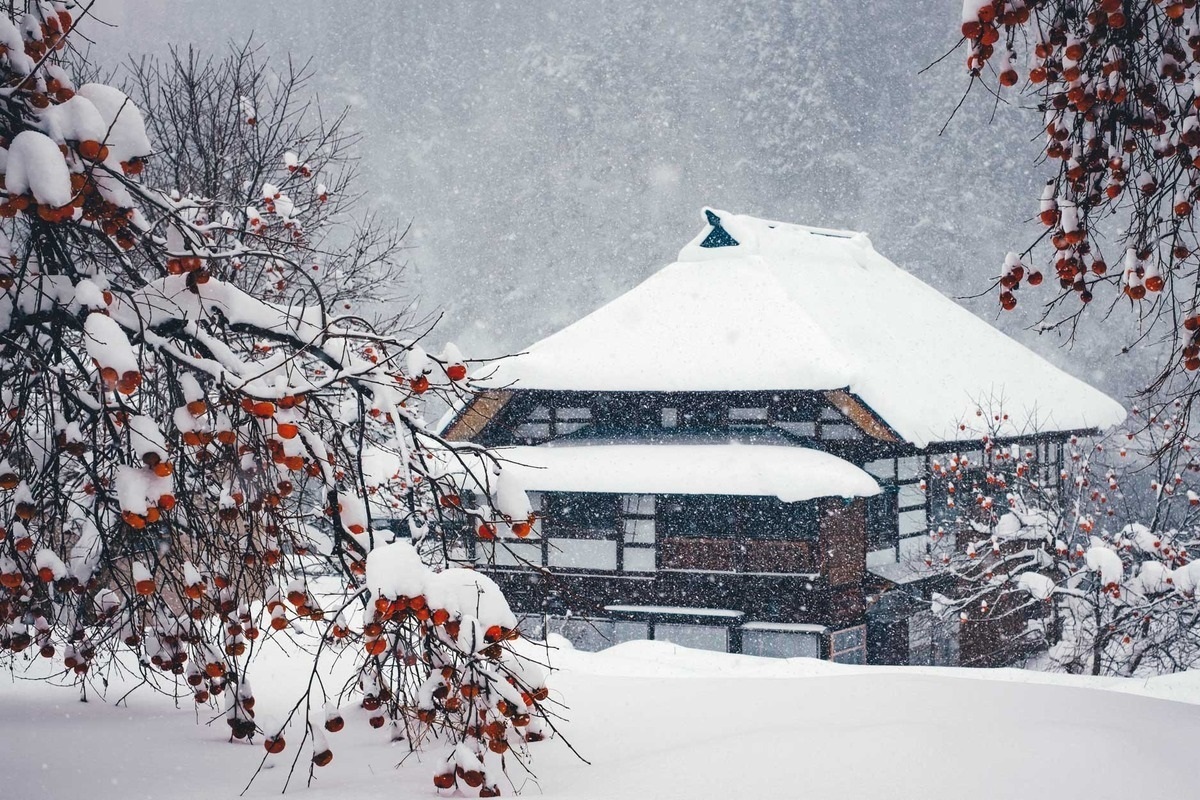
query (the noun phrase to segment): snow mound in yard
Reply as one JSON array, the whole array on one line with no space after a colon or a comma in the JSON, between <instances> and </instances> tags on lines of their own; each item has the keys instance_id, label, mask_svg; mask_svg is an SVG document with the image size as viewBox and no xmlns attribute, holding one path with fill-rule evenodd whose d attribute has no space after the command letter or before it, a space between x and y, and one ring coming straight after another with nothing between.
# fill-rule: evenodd
<instances>
[{"instance_id":1,"label":"snow mound in yard","mask_svg":"<svg viewBox=\"0 0 1200 800\"><path fill-rule=\"evenodd\" d=\"M554 740L535 747L532 767L538 776L519 786L527 797L587 800L802 797L823 798L1106 798L1194 796L1193 749L1200 732L1200 708L1137 694L1156 694L1200 702L1200 672L1144 680L1093 679L1007 670L994 671L847 667L808 659L776 660L694 651L659 642L631 642L593 655L561 647L550 654L562 670L551 679L552 694L567 704L565 733L592 765L587 766ZM176 800L236 798L262 755L262 746L226 745L219 726L191 725L192 715L144 692L133 695L127 708L74 702L73 693L36 684L0 682L0 728L11 732L0 751L6 797L86 797L99 800L170 796ZM370 729L362 710L347 707L347 729L329 739L336 756L302 797L366 799L433 796L431 759L405 759L407 748ZM263 650L275 679L259 678L259 702L268 714L287 707L304 676L287 654L272 646ZM277 796L294 752L273 757L247 797ZM50 753L71 754L44 769ZM1112 758L1119 751L1135 758Z\"/></svg>"}]
</instances>

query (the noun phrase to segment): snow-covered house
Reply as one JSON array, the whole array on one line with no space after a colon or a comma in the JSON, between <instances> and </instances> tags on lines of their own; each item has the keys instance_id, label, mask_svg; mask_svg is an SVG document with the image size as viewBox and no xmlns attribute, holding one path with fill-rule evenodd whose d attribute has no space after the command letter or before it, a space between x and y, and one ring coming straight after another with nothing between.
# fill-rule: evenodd
<instances>
[{"instance_id":1,"label":"snow-covered house","mask_svg":"<svg viewBox=\"0 0 1200 800\"><path fill-rule=\"evenodd\" d=\"M769 655L812 655L850 662L954 661L953 641L938 647L936 634L905 619L911 609L887 591L917 580L944 500L923 481L931 461L955 453L977 464L983 459L975 421L986 412L995 442L1034 448L1041 468L1056 476L1065 438L1115 425L1126 415L1120 404L1055 367L878 254L864 234L778 223L706 208L707 225L672 264L606 305L496 366L482 392L447 425L448 437L493 446L519 475L540 518L528 538L477 544L478 554L519 611L558 620L553 628L580 640L658 638L686 645Z\"/></svg>"}]
</instances>

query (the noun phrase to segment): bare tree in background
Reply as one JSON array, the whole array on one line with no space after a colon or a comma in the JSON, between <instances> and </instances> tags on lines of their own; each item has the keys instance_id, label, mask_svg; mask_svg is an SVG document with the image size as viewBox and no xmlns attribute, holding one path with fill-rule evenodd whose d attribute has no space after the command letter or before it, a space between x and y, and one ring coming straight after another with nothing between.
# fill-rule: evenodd
<instances>
[{"instance_id":1,"label":"bare tree in background","mask_svg":"<svg viewBox=\"0 0 1200 800\"><path fill-rule=\"evenodd\" d=\"M359 164L354 154L359 135L348 128L345 108L331 114L313 94L314 71L311 63L298 65L290 61L276 69L250 40L219 59L173 48L165 59L146 57L130 63L125 89L145 112L150 138L164 145L145 165L145 181L190 196L223 199L232 215L245 218L260 245L264 242L283 256L294 257L303 249L321 255L306 265L325 303L343 313L369 314L384 330L415 323L403 292L404 230L372 209L357 188ZM300 302L312 302L307 289L284 281L279 269L268 263L246 266L236 278L237 285L275 299L293 297ZM275 202L263 193L268 186L286 194L296 206L307 209L302 242L297 231L268 212Z\"/></svg>"}]
</instances>

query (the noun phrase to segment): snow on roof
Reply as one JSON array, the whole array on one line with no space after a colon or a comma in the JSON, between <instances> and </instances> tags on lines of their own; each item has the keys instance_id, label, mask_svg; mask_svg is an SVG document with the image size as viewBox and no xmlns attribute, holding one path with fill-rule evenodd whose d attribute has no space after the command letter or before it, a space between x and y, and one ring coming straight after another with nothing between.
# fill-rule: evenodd
<instances>
[{"instance_id":1,"label":"snow on roof","mask_svg":"<svg viewBox=\"0 0 1200 800\"><path fill-rule=\"evenodd\" d=\"M636 391L826 390L848 388L905 439L919 446L962 438L958 426L982 408L1010 416L999 435L1109 427L1123 420L1126 412L1117 402L1059 369L877 253L865 234L805 227L705 209L720 225L709 225L679 253L678 260L617 299L498 365L486 385L549 390ZM712 246L733 239L735 246Z\"/></svg>"},{"instance_id":2,"label":"snow on roof","mask_svg":"<svg viewBox=\"0 0 1200 800\"><path fill-rule=\"evenodd\" d=\"M944 574L930 567L926 567L923 562L919 562L915 559L908 558L897 561L875 564L867 564L867 570L872 574L898 585L904 585L935 576L940 574Z\"/></svg>"},{"instance_id":3,"label":"snow on roof","mask_svg":"<svg viewBox=\"0 0 1200 800\"><path fill-rule=\"evenodd\" d=\"M788 623L766 622L750 622L740 626L743 631L764 632L816 633L821 634L828 632L828 626L812 623Z\"/></svg>"},{"instance_id":4,"label":"snow on roof","mask_svg":"<svg viewBox=\"0 0 1200 800\"><path fill-rule=\"evenodd\" d=\"M880 490L873 478L856 466L825 452L792 446L727 444L587 444L498 447L493 453L504 461L503 473L527 490L576 492L772 496L789 503L824 497L856 497L877 495Z\"/></svg>"},{"instance_id":5,"label":"snow on roof","mask_svg":"<svg viewBox=\"0 0 1200 800\"><path fill-rule=\"evenodd\" d=\"M624 614L639 614L672 616L689 616L727 618L740 618L744 616L744 612L739 610L694 607L656 606L626 605L605 605L604 610L611 613Z\"/></svg>"}]
</instances>

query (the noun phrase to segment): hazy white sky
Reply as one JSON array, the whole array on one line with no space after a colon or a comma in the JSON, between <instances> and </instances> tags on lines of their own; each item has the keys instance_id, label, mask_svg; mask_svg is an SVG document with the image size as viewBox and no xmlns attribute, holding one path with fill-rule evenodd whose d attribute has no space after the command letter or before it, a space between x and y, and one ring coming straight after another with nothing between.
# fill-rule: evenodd
<instances>
[{"instance_id":1,"label":"hazy white sky","mask_svg":"<svg viewBox=\"0 0 1200 800\"><path fill-rule=\"evenodd\" d=\"M364 189L385 212L412 223L411 286L425 309L446 311L442 332L476 355L512 351L571 321L666 264L703 223L698 209L705 204L787 221L869 231L878 250L950 295L983 292L1009 249L1020 249L1037 232L1028 225L1040 183L1030 112L996 105L982 92L972 96L944 135L937 134L966 86L959 53L924 75L917 73L957 41L958 0L847 3L831 0L773 3L601 0L590 2L327 2L323 0L104 0L102 15L118 27L98 34L98 50L111 64L134 52L161 52L169 42L214 51L253 33L276 58L315 59L321 96L330 107L351 106L353 123L363 132ZM998 317L994 295L967 304L1060 365L1118 395L1136 386L1146 368L1117 357L1119 343L1092 334L1072 353L1026 330L1036 303L1026 300L1020 313Z\"/></svg>"}]
</instances>

